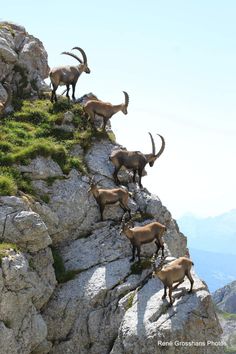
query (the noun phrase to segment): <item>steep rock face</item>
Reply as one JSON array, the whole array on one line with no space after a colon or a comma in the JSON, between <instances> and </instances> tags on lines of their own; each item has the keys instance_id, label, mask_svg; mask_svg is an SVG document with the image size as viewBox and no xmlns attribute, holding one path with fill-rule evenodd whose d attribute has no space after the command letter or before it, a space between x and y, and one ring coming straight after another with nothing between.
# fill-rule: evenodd
<instances>
[{"instance_id":1,"label":"steep rock face","mask_svg":"<svg viewBox=\"0 0 236 354\"><path fill-rule=\"evenodd\" d=\"M232 353L236 351L236 281L234 281L215 291L212 295L213 300L215 305L217 309L217 313L223 332L222 339L226 344L228 351Z\"/></svg>"},{"instance_id":2,"label":"steep rock face","mask_svg":"<svg viewBox=\"0 0 236 354\"><path fill-rule=\"evenodd\" d=\"M49 198L48 204L26 197L0 197L0 235L3 242L16 243L22 252L9 251L3 259L0 304L0 322L2 333L7 339L7 346L0 347L0 354L21 353L41 354L46 353L60 354L69 353L77 354L136 353L162 353L162 348L156 343L163 340L195 341L219 340L221 330L213 308L209 293L205 285L195 275L194 294L186 294L185 288L189 287L188 281L184 282L182 287L174 293L175 301L173 308L169 308L167 300L162 301L163 287L159 280L151 278L152 269L149 260L155 249L154 243L142 246L143 259L141 268L130 264L131 251L130 242L120 231L120 221L124 211L117 205L107 206L104 215L104 221L100 222L100 213L97 203L92 195L88 194L89 178L73 169L66 177L58 165L49 158L38 157L27 166L19 166L21 171L32 178L33 184L39 195L47 194ZM159 198L130 182L130 173L121 170L121 177L132 193L129 202L132 215L137 217L136 224L145 224L155 219L167 226L165 237L165 254L176 257L187 254L185 235L181 234L169 211L162 204ZM112 176L113 168L108 158L111 151L120 146L112 144L109 140L104 139L100 141L94 140L92 146L83 156L91 175L100 181L100 185L106 188L115 186ZM73 274L72 279L56 286L55 275L52 267L51 242L56 247L62 258L66 272ZM206 353L223 352L221 347L213 348L209 346ZM180 353L181 349L174 346L167 349L169 353ZM17 313L18 304L14 297L18 297L21 310ZM196 353L195 348L188 348L190 353ZM83 151L78 145L76 149L82 155Z\"/></svg>"},{"instance_id":3,"label":"steep rock face","mask_svg":"<svg viewBox=\"0 0 236 354\"><path fill-rule=\"evenodd\" d=\"M21 198L17 197L0 197L0 240L5 250L0 249L0 354L66 354L82 354L163 353L163 348L157 344L159 340L204 341L208 340L219 341L221 330L213 309L209 293L205 285L194 274L194 292L187 295L185 290L189 285L187 281L174 293L175 301L174 306L170 309L167 300L162 301L163 287L159 280L151 278L150 258L157 247L152 243L142 247L142 265L130 264L131 251L130 242L119 230L123 211L118 205L107 206L104 213L104 221L100 222L100 213L97 203L92 195L88 193L89 183L92 176L105 188L115 187L113 176L113 167L109 160L109 156L113 149L122 147L105 138L98 140L93 136L91 147L86 151L77 143L71 150L71 156L80 157L87 165L89 176L85 176L73 168L68 175L64 175L59 165L49 157L38 157L30 161L28 165L16 166L22 174L32 179L32 184L37 194L37 199L23 194ZM45 87L43 81L48 75L47 55L41 42L27 33L24 27L5 22L0 22L0 80L10 81L13 92L18 97L38 95ZM166 225L167 229L164 238L166 255L177 257L187 254L186 238L179 230L169 211L162 204L158 197L132 183L131 173L121 169L119 176L120 181L127 186L132 195L129 199L129 206L138 226L156 220ZM66 112L60 128L69 133L74 129L72 112ZM222 349L208 346L203 353L222 353ZM64 273L64 279L58 284L55 277L55 271ZM167 353L179 353L183 350L173 346L166 349ZM0 99L6 100L6 92L0 83ZM200 349L191 347L187 354L196 353ZM55 255L57 250L61 258L59 264ZM51 245L56 248L53 259ZM100 125L101 117L96 124Z\"/></svg>"},{"instance_id":4,"label":"steep rock face","mask_svg":"<svg viewBox=\"0 0 236 354\"><path fill-rule=\"evenodd\" d=\"M167 342L171 343L187 341L200 342L205 342L206 338L206 331L208 332L208 336L207 340L214 341L218 338L219 332L216 324L217 320L208 290L204 284L194 275L194 291L192 295L186 294L186 289L189 289L189 282L185 281L182 287L175 292L175 302L174 307L168 310L166 302L161 299L163 293L163 289L160 281L150 280L135 296L132 303L132 307L126 312L121 322L118 335L110 354L120 354L127 353L131 354L152 353L161 353L161 346L160 342ZM169 344L168 349L168 353L182 353L184 349L181 346ZM206 348L205 353L213 353L212 347ZM222 353L222 348L215 348L214 353Z\"/></svg>"},{"instance_id":5,"label":"steep rock face","mask_svg":"<svg viewBox=\"0 0 236 354\"><path fill-rule=\"evenodd\" d=\"M61 354L68 353L89 353L93 354L110 353L132 353L130 348L133 347L133 353L161 352L156 342L166 337L170 340L202 341L207 340L218 341L221 331L207 288L195 275L194 294L186 295L184 288L189 286L187 280L176 294L176 301L173 308L169 310L167 301L160 300L164 289L157 279L150 280L151 271L150 263L143 270L132 267L129 261L131 254L130 241L120 234L120 221L124 211L117 205L106 207L104 214L105 221L101 222L99 208L93 196L88 194L89 179L73 169L67 177L59 174L49 185L46 179L34 174L34 161L30 166L34 185L40 194L47 193L50 198L48 204L36 202L30 204L31 209L39 214L47 226L51 238L61 254L66 271L75 273L74 279L59 285L44 308L42 314L48 330L48 340L54 344L49 353ZM151 194L145 189L141 189L135 184L130 182L130 173L122 171L120 176L132 193L129 203L132 215L144 215L139 223L144 224L156 219L167 226L165 237L166 254L177 257L187 254L186 239L180 232L169 211L162 204L159 198ZM91 175L100 181L100 185L106 188L115 187L112 176L113 167L108 158L113 149L119 147L105 139L101 141L95 141L84 157ZM150 258L155 248L153 243L142 247L142 255ZM47 171L49 175L53 174L55 166ZM177 348L168 348L174 352L182 352ZM218 347L215 352L222 353L222 348ZM81 149L77 146L76 150L82 155ZM213 352L210 346L206 353Z\"/></svg>"},{"instance_id":6,"label":"steep rock face","mask_svg":"<svg viewBox=\"0 0 236 354\"><path fill-rule=\"evenodd\" d=\"M5 101L7 95L5 90L1 84L1 80L5 80L11 84L11 89L18 97L31 96L38 96L42 90L48 89L43 80L48 77L49 69L47 61L47 54L40 40L27 33L24 27L8 22L0 22L0 100Z\"/></svg>"},{"instance_id":7,"label":"steep rock face","mask_svg":"<svg viewBox=\"0 0 236 354\"><path fill-rule=\"evenodd\" d=\"M0 272L0 321L1 331L0 340L1 344L0 349L0 353L20 353L24 354L33 352L34 349L43 344L49 352L51 344L47 339L47 326L40 312L43 306L47 303L55 288L56 282L54 270L52 266L53 260L51 251L47 246L52 243L46 227L39 215L33 212L26 201L22 199L14 197L0 197L0 209L1 241L5 246L5 242L15 243L21 250L16 251L9 245L2 257Z\"/></svg>"}]
</instances>

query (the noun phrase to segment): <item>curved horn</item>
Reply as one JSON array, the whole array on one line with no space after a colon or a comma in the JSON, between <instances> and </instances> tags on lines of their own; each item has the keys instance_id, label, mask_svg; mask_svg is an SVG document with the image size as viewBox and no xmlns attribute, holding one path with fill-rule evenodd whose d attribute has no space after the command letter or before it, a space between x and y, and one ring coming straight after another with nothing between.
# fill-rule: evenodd
<instances>
[{"instance_id":1,"label":"curved horn","mask_svg":"<svg viewBox=\"0 0 236 354\"><path fill-rule=\"evenodd\" d=\"M156 258L154 253L151 260L151 263L153 271L156 271L157 267L156 266Z\"/></svg>"},{"instance_id":2,"label":"curved horn","mask_svg":"<svg viewBox=\"0 0 236 354\"><path fill-rule=\"evenodd\" d=\"M154 140L151 133L149 132L148 134L150 135L152 146L152 154L155 155L155 145Z\"/></svg>"},{"instance_id":3,"label":"curved horn","mask_svg":"<svg viewBox=\"0 0 236 354\"><path fill-rule=\"evenodd\" d=\"M87 57L83 49L79 47L73 47L72 50L76 49L80 51L83 57L83 60L84 64L88 65L87 64Z\"/></svg>"},{"instance_id":4,"label":"curved horn","mask_svg":"<svg viewBox=\"0 0 236 354\"><path fill-rule=\"evenodd\" d=\"M97 180L99 181L94 182L97 186L103 179L104 178Z\"/></svg>"},{"instance_id":5,"label":"curved horn","mask_svg":"<svg viewBox=\"0 0 236 354\"><path fill-rule=\"evenodd\" d=\"M158 264L156 268L157 270L161 270L164 264L165 260L167 256L166 256L162 258L161 259L161 260L159 264Z\"/></svg>"},{"instance_id":6,"label":"curved horn","mask_svg":"<svg viewBox=\"0 0 236 354\"><path fill-rule=\"evenodd\" d=\"M94 176L91 177L93 178L89 178L89 183L90 185L94 183Z\"/></svg>"},{"instance_id":7,"label":"curved horn","mask_svg":"<svg viewBox=\"0 0 236 354\"><path fill-rule=\"evenodd\" d=\"M121 234L124 228L125 224L126 213L125 212L122 218L120 228L120 232L119 233Z\"/></svg>"},{"instance_id":8,"label":"curved horn","mask_svg":"<svg viewBox=\"0 0 236 354\"><path fill-rule=\"evenodd\" d=\"M129 94L128 96L127 92L123 91L123 92L125 96L125 106L127 107L129 103Z\"/></svg>"},{"instance_id":9,"label":"curved horn","mask_svg":"<svg viewBox=\"0 0 236 354\"><path fill-rule=\"evenodd\" d=\"M158 137L160 137L162 141L162 145L159 151L155 156L157 158L162 154L165 148L165 141L163 137L159 134L156 134L160 136Z\"/></svg>"},{"instance_id":10,"label":"curved horn","mask_svg":"<svg viewBox=\"0 0 236 354\"><path fill-rule=\"evenodd\" d=\"M61 54L65 54L70 56L76 59L82 64L83 63L81 59L79 57L72 53L68 52L64 51L66 52L62 52Z\"/></svg>"}]
</instances>

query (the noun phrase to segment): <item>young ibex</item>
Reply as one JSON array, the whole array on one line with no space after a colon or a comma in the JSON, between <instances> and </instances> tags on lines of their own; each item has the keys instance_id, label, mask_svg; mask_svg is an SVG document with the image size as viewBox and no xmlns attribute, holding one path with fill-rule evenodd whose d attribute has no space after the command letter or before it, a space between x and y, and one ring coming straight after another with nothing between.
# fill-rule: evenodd
<instances>
[{"instance_id":1,"label":"young ibex","mask_svg":"<svg viewBox=\"0 0 236 354\"><path fill-rule=\"evenodd\" d=\"M81 52L83 59L83 61L77 56L75 54L68 52L63 52L60 54L65 54L71 56L76 59L80 62L80 65L74 66L64 66L53 68L50 70L49 74L50 78L53 88L51 96L51 102L55 101L56 102L57 100L56 91L59 85L66 85L67 89L67 91L66 95L69 101L69 93L70 85L72 85L72 99L75 100L75 90L76 84L80 75L84 72L88 74L90 73L90 70L87 63L87 58L85 53L83 49L79 47L75 47L71 49L75 49L79 50Z\"/></svg>"},{"instance_id":2,"label":"young ibex","mask_svg":"<svg viewBox=\"0 0 236 354\"><path fill-rule=\"evenodd\" d=\"M3 82L2 85L6 91L7 93L7 98L5 102L0 102L0 117L3 116L7 107L11 102L12 98L12 91L10 87L10 84L6 82Z\"/></svg>"},{"instance_id":3,"label":"young ibex","mask_svg":"<svg viewBox=\"0 0 236 354\"><path fill-rule=\"evenodd\" d=\"M161 247L162 253L162 257L164 257L164 246L163 235L167 228L163 225L158 222L153 222L143 226L139 226L131 228L132 222L125 223L123 217L122 222L121 229L120 233L124 233L126 237L130 240L132 247L132 257L130 260L132 263L135 259L135 252L137 248L137 253L138 261L141 261L140 253L141 249L141 245L152 242L154 239L157 248L156 255Z\"/></svg>"},{"instance_id":4,"label":"young ibex","mask_svg":"<svg viewBox=\"0 0 236 354\"><path fill-rule=\"evenodd\" d=\"M128 206L128 199L130 195L131 197L131 193L129 193L127 189L122 188L108 189L98 188L97 185L99 182L99 180L96 184L93 179L92 179L90 183L90 187L88 190L89 193L91 191L99 206L101 215L101 219L103 222L103 212L105 208L106 205L110 205L112 204L119 203L120 206L124 211L129 213L129 217L131 212L129 207Z\"/></svg>"},{"instance_id":5,"label":"young ibex","mask_svg":"<svg viewBox=\"0 0 236 354\"><path fill-rule=\"evenodd\" d=\"M180 257L175 260L171 262L163 268L164 258L160 263L157 268L155 262L155 257L153 260L153 276L157 276L162 282L164 286L164 294L162 298L165 299L167 295L167 286L169 290L169 294L170 303L171 307L173 303L172 290L176 289L184 280L185 276L187 276L191 284L189 292L190 294L192 291L194 281L190 272L191 268L194 264L189 258L185 257ZM173 286L174 283L178 283L174 287Z\"/></svg>"},{"instance_id":6,"label":"young ibex","mask_svg":"<svg viewBox=\"0 0 236 354\"><path fill-rule=\"evenodd\" d=\"M93 124L96 130L94 122L95 118L95 114L96 114L103 117L103 131L105 131L105 128L108 121L114 114L120 111L122 111L125 116L128 112L127 113L127 109L129 102L129 98L128 94L124 91L123 92L125 96L125 103L124 103L117 105L113 105L110 103L108 103L96 100L91 100L87 102L84 106L84 111L87 115L91 123L92 124Z\"/></svg>"},{"instance_id":7,"label":"young ibex","mask_svg":"<svg viewBox=\"0 0 236 354\"><path fill-rule=\"evenodd\" d=\"M128 151L120 149L112 152L109 158L112 162L115 168L113 175L116 184L119 184L118 175L117 177L119 171L122 166L126 167L128 169L133 170L133 182L135 183L136 172L138 172L139 178L139 185L141 189L142 187L141 180L143 171L147 163L152 167L157 158L163 153L165 146L165 141L163 137L159 135L162 141L162 145L157 155L155 152L155 144L151 133L149 133L151 139L152 145L152 154L144 154L139 151Z\"/></svg>"}]
</instances>

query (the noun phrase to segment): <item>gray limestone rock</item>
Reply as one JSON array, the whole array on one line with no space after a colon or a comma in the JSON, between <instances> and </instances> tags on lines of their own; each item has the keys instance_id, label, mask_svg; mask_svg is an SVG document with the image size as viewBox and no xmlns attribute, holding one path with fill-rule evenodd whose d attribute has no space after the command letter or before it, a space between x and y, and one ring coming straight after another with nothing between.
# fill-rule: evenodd
<instances>
[{"instance_id":1,"label":"gray limestone rock","mask_svg":"<svg viewBox=\"0 0 236 354\"><path fill-rule=\"evenodd\" d=\"M17 353L28 354L42 342L46 340L47 332L47 328L46 324L38 310L47 302L51 294L45 295L45 289L39 284L47 280L47 271L44 270L45 280L35 279L36 274L30 268L29 262L23 253L9 250L2 259L1 271L2 277L2 284L0 294L0 325L1 329L0 342L1 343L0 350L0 354ZM37 302L35 298L44 297L37 311L36 306ZM54 288L50 291L53 292ZM55 288L55 280L54 285Z\"/></svg>"},{"instance_id":2,"label":"gray limestone rock","mask_svg":"<svg viewBox=\"0 0 236 354\"><path fill-rule=\"evenodd\" d=\"M162 300L163 288L160 281L155 279L149 280L147 284L136 294L132 302L132 306L128 309L124 316L119 328L119 332L110 354L117 354L162 353L164 349L167 353L183 353L185 349L179 342L202 342L205 349L204 353L223 353L223 348L207 345L207 341L219 342L221 331L208 290L202 282L195 276L194 291L192 294L186 294L186 288L190 287L186 280L183 284L175 293L175 301L173 307L169 307L167 300ZM187 353L196 353L199 347L188 347Z\"/></svg>"},{"instance_id":3,"label":"gray limestone rock","mask_svg":"<svg viewBox=\"0 0 236 354\"><path fill-rule=\"evenodd\" d=\"M53 178L63 176L63 173L59 165L54 161L50 158L41 157L41 156L31 160L31 162L27 165L22 165L18 167L19 171L22 172L31 178L31 179L36 180L40 179L41 180L45 180L49 178Z\"/></svg>"},{"instance_id":4,"label":"gray limestone rock","mask_svg":"<svg viewBox=\"0 0 236 354\"><path fill-rule=\"evenodd\" d=\"M10 84L13 94L21 97L30 96L39 96L44 91L50 90L43 80L48 77L49 71L49 67L47 61L47 54L41 41L26 32L25 28L16 24L10 22L2 21L0 25L0 77L7 80ZM0 99L4 101L4 94Z\"/></svg>"},{"instance_id":5,"label":"gray limestone rock","mask_svg":"<svg viewBox=\"0 0 236 354\"><path fill-rule=\"evenodd\" d=\"M2 238L6 242L17 243L21 247L31 252L35 252L45 248L52 242L47 230L46 226L42 220L39 215L31 211L21 211L17 213L10 214L6 220L4 234Z\"/></svg>"}]
</instances>

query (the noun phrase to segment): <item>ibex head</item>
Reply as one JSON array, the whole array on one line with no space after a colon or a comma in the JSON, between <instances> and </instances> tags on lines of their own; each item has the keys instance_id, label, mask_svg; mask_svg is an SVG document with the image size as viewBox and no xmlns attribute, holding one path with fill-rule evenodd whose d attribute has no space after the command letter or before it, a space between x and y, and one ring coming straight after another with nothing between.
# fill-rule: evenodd
<instances>
[{"instance_id":1,"label":"ibex head","mask_svg":"<svg viewBox=\"0 0 236 354\"><path fill-rule=\"evenodd\" d=\"M76 49L80 51L82 55L83 59L83 63L82 64L81 62L82 66L84 66L84 70L82 70L88 74L90 73L90 70L87 63L87 57L83 49L79 47L75 47L73 48L72 49L72 50Z\"/></svg>"},{"instance_id":2,"label":"ibex head","mask_svg":"<svg viewBox=\"0 0 236 354\"><path fill-rule=\"evenodd\" d=\"M82 55L83 59L83 61L77 56L75 54L68 52L62 52L62 54L65 54L71 56L79 61L81 65L80 64L80 68L81 72L84 72L88 74L90 73L90 70L87 63L87 57L83 49L79 47L76 47L72 48L72 50L76 49L79 50Z\"/></svg>"},{"instance_id":3,"label":"ibex head","mask_svg":"<svg viewBox=\"0 0 236 354\"><path fill-rule=\"evenodd\" d=\"M100 180L97 182L95 182L95 180L94 175L91 179L90 177L89 185L89 189L87 190L87 194L88 193L96 189L97 189L97 187L98 183L102 180Z\"/></svg>"},{"instance_id":4,"label":"ibex head","mask_svg":"<svg viewBox=\"0 0 236 354\"><path fill-rule=\"evenodd\" d=\"M130 219L127 223L125 222L127 211L123 216L121 222L120 232L119 232L120 234L126 230L131 228L134 227L134 224L132 219Z\"/></svg>"},{"instance_id":5,"label":"ibex head","mask_svg":"<svg viewBox=\"0 0 236 354\"><path fill-rule=\"evenodd\" d=\"M127 109L129 102L129 94L128 96L127 92L123 91L123 92L125 96L125 102L126 103L122 104L122 110L123 114L127 115L126 114L128 113Z\"/></svg>"},{"instance_id":6,"label":"ibex head","mask_svg":"<svg viewBox=\"0 0 236 354\"><path fill-rule=\"evenodd\" d=\"M149 131L150 139L151 137L152 149L152 153L147 155L146 156L148 160L148 162L151 168L154 164L154 163L158 157L162 154L165 148L165 142L164 138L160 135L158 134L162 141L162 145L158 153L156 155L155 150L155 145L153 137L151 133Z\"/></svg>"},{"instance_id":7,"label":"ibex head","mask_svg":"<svg viewBox=\"0 0 236 354\"><path fill-rule=\"evenodd\" d=\"M153 271L152 275L153 277L159 272L162 270L165 260L167 256L161 258L161 259L158 265L156 265L156 258L155 254L154 254L151 260L152 267Z\"/></svg>"}]
</instances>

